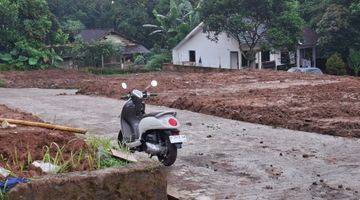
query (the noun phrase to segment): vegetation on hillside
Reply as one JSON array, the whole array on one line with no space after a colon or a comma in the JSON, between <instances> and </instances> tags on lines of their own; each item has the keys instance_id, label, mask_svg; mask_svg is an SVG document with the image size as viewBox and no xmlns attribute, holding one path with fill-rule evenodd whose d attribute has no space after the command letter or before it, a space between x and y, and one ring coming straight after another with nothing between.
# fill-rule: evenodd
<instances>
[{"instance_id":1,"label":"vegetation on hillside","mask_svg":"<svg viewBox=\"0 0 360 200\"><path fill-rule=\"evenodd\" d=\"M171 59L170 54L171 49L202 21L205 21L208 28L217 32L225 31L237 38L243 38L240 42L252 47L256 43L266 47L271 46L289 49L295 46L300 36L300 31L303 26L308 26L317 32L319 36L320 57L327 59L335 53L339 53L341 57L346 63L347 71L355 74L350 53L360 51L360 0L293 0L289 1L261 0L207 0L96 0L0 0L0 65L5 64L6 68L17 69L29 69L44 68L55 65L62 60L54 46L75 42L78 32L85 28L112 28L152 50L151 54L145 57L148 68L157 68L161 62ZM245 55L251 63L254 57L254 52L250 50ZM261 39L266 37L267 44ZM251 40L244 41L244 37ZM140 57L140 63L144 62Z\"/></svg>"}]
</instances>

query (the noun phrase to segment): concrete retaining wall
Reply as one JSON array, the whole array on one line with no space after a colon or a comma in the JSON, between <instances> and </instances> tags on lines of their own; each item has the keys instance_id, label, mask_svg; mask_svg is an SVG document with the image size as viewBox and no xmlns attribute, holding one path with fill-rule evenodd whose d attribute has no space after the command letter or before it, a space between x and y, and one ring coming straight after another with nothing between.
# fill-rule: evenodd
<instances>
[{"instance_id":1,"label":"concrete retaining wall","mask_svg":"<svg viewBox=\"0 0 360 200\"><path fill-rule=\"evenodd\" d=\"M152 162L140 162L142 163L131 164L126 167L115 169L116 168L89 172L77 172L44 177L26 184L21 184L12 189L8 194L9 199L30 200L73 200L82 199L86 200L99 199L113 200L118 199L141 199L158 200L167 199L167 190L166 174L162 166Z\"/></svg>"},{"instance_id":2,"label":"concrete retaining wall","mask_svg":"<svg viewBox=\"0 0 360 200\"><path fill-rule=\"evenodd\" d=\"M218 68L204 67L192 66L180 65L176 65L169 63L163 65L163 70L165 71L169 71L186 72L206 72L210 71L221 72L232 70L239 70L237 69L232 69Z\"/></svg>"}]
</instances>

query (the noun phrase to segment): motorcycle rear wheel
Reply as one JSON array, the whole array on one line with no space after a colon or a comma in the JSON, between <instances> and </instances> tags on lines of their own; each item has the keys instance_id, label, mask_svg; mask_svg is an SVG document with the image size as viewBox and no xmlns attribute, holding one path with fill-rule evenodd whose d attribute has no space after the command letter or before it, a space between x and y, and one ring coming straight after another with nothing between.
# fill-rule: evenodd
<instances>
[{"instance_id":1,"label":"motorcycle rear wheel","mask_svg":"<svg viewBox=\"0 0 360 200\"><path fill-rule=\"evenodd\" d=\"M166 155L159 155L157 156L159 161L164 165L166 166L170 166L174 164L177 158L177 149L175 145L170 143L169 139L167 139L166 142L166 148L167 150Z\"/></svg>"}]
</instances>

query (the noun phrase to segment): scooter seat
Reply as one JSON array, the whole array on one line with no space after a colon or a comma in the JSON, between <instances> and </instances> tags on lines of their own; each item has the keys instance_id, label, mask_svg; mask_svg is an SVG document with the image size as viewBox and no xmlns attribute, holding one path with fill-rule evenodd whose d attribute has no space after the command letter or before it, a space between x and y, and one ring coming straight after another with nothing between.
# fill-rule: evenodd
<instances>
[{"instance_id":1,"label":"scooter seat","mask_svg":"<svg viewBox=\"0 0 360 200\"><path fill-rule=\"evenodd\" d=\"M177 113L173 111L168 111L166 112L157 112L149 113L144 115L143 118L150 117L156 117L156 118L166 115L170 115L168 114L176 116Z\"/></svg>"},{"instance_id":2,"label":"scooter seat","mask_svg":"<svg viewBox=\"0 0 360 200\"><path fill-rule=\"evenodd\" d=\"M162 112L151 112L153 113L148 113L144 115L143 114L143 118L150 117L154 117Z\"/></svg>"}]
</instances>

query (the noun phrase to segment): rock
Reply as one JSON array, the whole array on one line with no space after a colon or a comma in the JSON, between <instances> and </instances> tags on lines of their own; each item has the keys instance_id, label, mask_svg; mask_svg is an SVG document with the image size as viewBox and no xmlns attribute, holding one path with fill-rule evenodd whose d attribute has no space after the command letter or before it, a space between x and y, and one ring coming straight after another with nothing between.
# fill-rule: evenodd
<instances>
[{"instance_id":1,"label":"rock","mask_svg":"<svg viewBox=\"0 0 360 200\"><path fill-rule=\"evenodd\" d=\"M207 138L212 138L212 135L208 135Z\"/></svg>"},{"instance_id":2,"label":"rock","mask_svg":"<svg viewBox=\"0 0 360 200\"><path fill-rule=\"evenodd\" d=\"M191 126L192 126L192 123L190 122L188 122L184 125Z\"/></svg>"},{"instance_id":3,"label":"rock","mask_svg":"<svg viewBox=\"0 0 360 200\"><path fill-rule=\"evenodd\" d=\"M43 172L51 174L56 174L61 168L60 166L54 165L50 163L46 163L42 161L35 161L31 164L34 166L41 169Z\"/></svg>"},{"instance_id":4,"label":"rock","mask_svg":"<svg viewBox=\"0 0 360 200\"><path fill-rule=\"evenodd\" d=\"M0 175L4 177L5 178L9 176L11 172L10 171L5 169L5 168L0 167Z\"/></svg>"},{"instance_id":5,"label":"rock","mask_svg":"<svg viewBox=\"0 0 360 200\"><path fill-rule=\"evenodd\" d=\"M12 128L16 128L17 126L13 124L10 124L8 121L4 120L1 125L1 128L5 129Z\"/></svg>"},{"instance_id":6,"label":"rock","mask_svg":"<svg viewBox=\"0 0 360 200\"><path fill-rule=\"evenodd\" d=\"M272 189L273 189L273 187L268 185L264 188L269 190Z\"/></svg>"},{"instance_id":7,"label":"rock","mask_svg":"<svg viewBox=\"0 0 360 200\"><path fill-rule=\"evenodd\" d=\"M314 156L314 155L305 154L304 153L302 157L305 158L315 157Z\"/></svg>"},{"instance_id":8,"label":"rock","mask_svg":"<svg viewBox=\"0 0 360 200\"><path fill-rule=\"evenodd\" d=\"M279 156L283 156L282 152L281 154L280 152Z\"/></svg>"}]
</instances>

